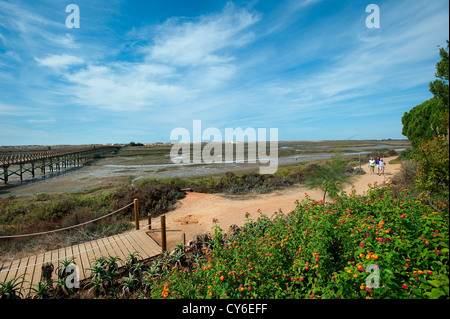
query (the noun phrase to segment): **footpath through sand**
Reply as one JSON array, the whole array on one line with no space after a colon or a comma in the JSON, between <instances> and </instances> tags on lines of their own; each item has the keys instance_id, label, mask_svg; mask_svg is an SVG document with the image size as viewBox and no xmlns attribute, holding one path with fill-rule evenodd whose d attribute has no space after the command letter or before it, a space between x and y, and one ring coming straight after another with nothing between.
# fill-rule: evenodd
<instances>
[{"instance_id":1,"label":"footpath through sand","mask_svg":"<svg viewBox=\"0 0 450 319\"><path fill-rule=\"evenodd\" d=\"M267 194L238 196L227 196L218 194L188 193L186 197L178 202L173 210L166 214L167 240L167 248L172 249L177 243L181 242L182 234L185 233L186 242L192 240L196 235L211 232L214 218L218 220L218 224L225 232L233 223L241 227L245 222L245 214L249 213L253 219L259 216L258 210L270 217L275 212L280 210L287 213L295 208L295 202L303 200L306 194L316 200L322 200L323 192L316 190L309 190L302 186L297 186ZM389 161L397 157L389 157L384 159L387 164L384 176L370 174L368 166L365 162L362 166L366 174L357 176L352 185L347 186L344 190L349 193L354 185L357 194L362 194L369 188L368 184L378 183L380 185L391 180L394 174L400 170L401 164L389 164ZM160 231L160 227L158 223L150 234L160 245L161 243ZM147 220L141 220L142 227L147 227Z\"/></svg>"}]
</instances>

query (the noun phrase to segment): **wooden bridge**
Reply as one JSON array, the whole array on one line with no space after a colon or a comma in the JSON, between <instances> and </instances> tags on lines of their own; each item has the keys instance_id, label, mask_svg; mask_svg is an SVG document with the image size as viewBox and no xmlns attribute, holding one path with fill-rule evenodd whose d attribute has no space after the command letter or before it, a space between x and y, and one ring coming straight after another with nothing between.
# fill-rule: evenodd
<instances>
[{"instance_id":1,"label":"wooden bridge","mask_svg":"<svg viewBox=\"0 0 450 319\"><path fill-rule=\"evenodd\" d=\"M134 218L135 230L116 235L74 245L42 253L37 255L0 263L0 282L7 282L12 279L18 279L23 297L32 297L34 294L32 288L40 282L42 282L42 271L44 265L51 263L55 270L60 265L62 261L73 259L73 263L78 267L78 280L81 281L91 276L90 268L94 260L103 257L119 257L119 266L123 266L126 259L129 254L138 253L142 259L147 259L163 253L166 249L166 224L164 215L152 222L149 213L148 223L143 222L141 229L140 225L138 200L135 198L134 202L129 204L110 213L84 223L39 233L12 235L0 236L0 240L10 238L34 236L40 236L55 232L65 231L69 229L76 228L94 222L112 215L124 210L133 205L134 207ZM149 234L150 231L159 231L151 225L161 223L161 247ZM54 282L57 278L56 271L52 271L52 279Z\"/></svg>"},{"instance_id":2,"label":"wooden bridge","mask_svg":"<svg viewBox=\"0 0 450 319\"><path fill-rule=\"evenodd\" d=\"M102 147L95 147L73 150L63 150L32 152L19 152L10 154L6 153L0 154L0 166L3 171L0 175L0 181L4 181L4 184L8 184L10 177L14 175L18 176L20 181L23 181L26 173L31 174L31 179L36 178L36 171L40 170L41 175L44 176L48 173L58 172L72 168L81 166L84 163L101 155L102 154L116 151L121 147L115 146L104 146Z\"/></svg>"},{"instance_id":3,"label":"wooden bridge","mask_svg":"<svg viewBox=\"0 0 450 319\"><path fill-rule=\"evenodd\" d=\"M91 276L91 272L89 269L94 260L100 257L106 257L111 256L121 258L121 265L126 259L129 254L137 252L142 259L147 259L162 253L161 248L155 240L150 237L144 229L104 238L42 253L34 256L30 256L0 264L0 282L6 282L11 279L24 276L21 286L23 297L27 297L33 296L32 287L41 281L42 266L48 263L52 263L55 270L63 260L73 258L77 267L80 281ZM52 271L52 281L57 279L56 271Z\"/></svg>"}]
</instances>

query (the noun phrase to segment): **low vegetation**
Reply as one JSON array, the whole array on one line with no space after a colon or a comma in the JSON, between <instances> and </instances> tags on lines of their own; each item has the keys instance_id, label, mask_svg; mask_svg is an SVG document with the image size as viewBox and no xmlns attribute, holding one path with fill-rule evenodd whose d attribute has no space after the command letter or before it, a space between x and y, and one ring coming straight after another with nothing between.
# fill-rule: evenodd
<instances>
[{"instance_id":1,"label":"low vegetation","mask_svg":"<svg viewBox=\"0 0 450 319\"><path fill-rule=\"evenodd\" d=\"M266 193L300 183L304 183L312 176L328 165L329 161L298 163L282 166L275 175L262 175L251 172L235 173L229 172L221 175L193 178L140 179L133 185L124 185L109 189L94 189L83 193L53 194L42 193L29 197L12 197L0 200L0 236L7 236L43 232L87 222L130 204L134 199L138 199L139 205L140 217L144 219L149 211L155 217L170 210L174 203L186 195L182 189L189 188L195 192L218 193L233 195L239 195L251 193ZM72 245L122 232L133 227L131 223L134 219L133 206L121 212L82 227L78 227L67 231L54 233L43 237L28 237L9 239L3 239L0 243L0 255L2 259L13 258L16 253L31 253L42 250L50 250ZM338 169L345 177L358 173L351 167L356 163L350 162Z\"/></svg>"},{"instance_id":2,"label":"low vegetation","mask_svg":"<svg viewBox=\"0 0 450 319\"><path fill-rule=\"evenodd\" d=\"M440 202L436 210L429 205L425 195L413 196L404 188L395 196L390 185L383 187L371 185L370 190L362 195L344 193L336 197L334 203L326 203L306 198L291 212L279 212L272 216L263 215L247 216L247 222L241 228L233 227L227 232L222 231L216 219L212 235L199 236L189 247L179 244L175 250L149 262L140 259L138 255L130 255L120 268L116 257L102 258L92 261L91 268L92 276L83 282L79 290L61 290L65 279L59 277L57 282L42 283L34 287L35 298L152 298L162 299L183 298L203 299L214 298L253 299L257 298L336 299L393 299L449 298L448 281L448 223L449 201ZM0 295L8 298L25 297L19 287L20 278L1 284Z\"/></svg>"}]
</instances>

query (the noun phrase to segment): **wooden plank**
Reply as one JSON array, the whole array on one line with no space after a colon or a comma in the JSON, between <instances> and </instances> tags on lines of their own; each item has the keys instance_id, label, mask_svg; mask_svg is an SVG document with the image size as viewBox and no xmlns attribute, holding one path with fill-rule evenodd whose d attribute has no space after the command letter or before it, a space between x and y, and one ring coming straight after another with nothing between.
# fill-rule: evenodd
<instances>
[{"instance_id":1,"label":"wooden plank","mask_svg":"<svg viewBox=\"0 0 450 319\"><path fill-rule=\"evenodd\" d=\"M84 243L89 259L90 264L91 264L99 257L97 252L94 251L95 247L92 243L91 241Z\"/></svg>"},{"instance_id":2,"label":"wooden plank","mask_svg":"<svg viewBox=\"0 0 450 319\"><path fill-rule=\"evenodd\" d=\"M145 249L143 248L144 246L135 238L137 234L134 234L130 236L129 235L128 239L133 247L138 251L142 259L144 259L148 258L148 255Z\"/></svg>"},{"instance_id":3,"label":"wooden plank","mask_svg":"<svg viewBox=\"0 0 450 319\"><path fill-rule=\"evenodd\" d=\"M113 249L115 253L115 256L120 258L120 262L118 262L118 265L123 265L125 256L126 256L125 250L122 249L123 246L119 243L120 241L120 237L118 236L111 236L104 239L110 242L111 249Z\"/></svg>"},{"instance_id":4,"label":"wooden plank","mask_svg":"<svg viewBox=\"0 0 450 319\"><path fill-rule=\"evenodd\" d=\"M14 259L9 268L9 270L5 278L5 282L10 280L11 279L16 277L16 272L17 272L16 268L18 268L20 261L20 259L16 259L15 261Z\"/></svg>"},{"instance_id":5,"label":"wooden plank","mask_svg":"<svg viewBox=\"0 0 450 319\"><path fill-rule=\"evenodd\" d=\"M112 240L114 240L116 244L119 248L120 249L116 251L118 252L120 251L121 265L123 265L125 264L125 260L128 255L130 252L127 247L123 241L123 236L119 235L115 235L117 236L113 236Z\"/></svg>"},{"instance_id":6,"label":"wooden plank","mask_svg":"<svg viewBox=\"0 0 450 319\"><path fill-rule=\"evenodd\" d=\"M44 257L45 253L41 253L41 254L36 255L35 264L33 271L32 282L31 281L30 286L29 292L31 295L31 287L32 287L40 282L42 271L42 267L44 264Z\"/></svg>"},{"instance_id":7,"label":"wooden plank","mask_svg":"<svg viewBox=\"0 0 450 319\"><path fill-rule=\"evenodd\" d=\"M30 278L29 276L29 281L27 284L27 288L25 292L24 290L24 295L26 296L31 294L31 287L33 287L35 280L36 268L39 268L39 265L37 265L38 261L37 262L38 255L33 255L35 256L31 256L29 260L29 265L31 268L30 267L29 272Z\"/></svg>"},{"instance_id":8,"label":"wooden plank","mask_svg":"<svg viewBox=\"0 0 450 319\"><path fill-rule=\"evenodd\" d=\"M89 272L88 268L90 268L90 262L84 243L80 243L82 244L78 244L77 247L79 255L82 265L82 271L83 275L79 275L84 279L87 278L89 274Z\"/></svg>"},{"instance_id":9,"label":"wooden plank","mask_svg":"<svg viewBox=\"0 0 450 319\"><path fill-rule=\"evenodd\" d=\"M27 266L28 262L28 257L24 258L18 259L13 261L10 268L8 273L4 281L8 281L14 279L18 279L21 275L25 273L26 269L22 267ZM18 286L22 287L23 282ZM23 280L23 279L24 278L20 279ZM21 280L17 281L20 282L20 281Z\"/></svg>"},{"instance_id":10,"label":"wooden plank","mask_svg":"<svg viewBox=\"0 0 450 319\"><path fill-rule=\"evenodd\" d=\"M147 256L146 258L152 257L154 254L153 249L154 247L150 241L146 238L141 235L147 236L142 232L140 233L138 233L133 236L133 239L140 243L141 247L144 249Z\"/></svg>"},{"instance_id":11,"label":"wooden plank","mask_svg":"<svg viewBox=\"0 0 450 319\"><path fill-rule=\"evenodd\" d=\"M86 245L86 243L80 243L78 246L80 253L81 258L83 263L83 270L84 278L87 278L91 276L91 272L89 269L91 266L91 259L87 250L88 248Z\"/></svg>"},{"instance_id":12,"label":"wooden plank","mask_svg":"<svg viewBox=\"0 0 450 319\"><path fill-rule=\"evenodd\" d=\"M141 252L135 246L134 248L135 243L134 242L130 240L131 235L128 234L128 236L124 237L123 240L124 243L130 251L132 253L137 252L142 256Z\"/></svg>"},{"instance_id":13,"label":"wooden plank","mask_svg":"<svg viewBox=\"0 0 450 319\"><path fill-rule=\"evenodd\" d=\"M97 250L98 252L99 257L107 257L108 255L106 249L103 245L102 241L99 239L98 239L94 241L90 241L92 242L90 243L96 247L94 250L97 255Z\"/></svg>"},{"instance_id":14,"label":"wooden plank","mask_svg":"<svg viewBox=\"0 0 450 319\"><path fill-rule=\"evenodd\" d=\"M0 269L0 282L6 282L6 279L8 275L9 270L11 267L13 261L8 261L4 263L3 263L1 268Z\"/></svg>"},{"instance_id":15,"label":"wooden plank","mask_svg":"<svg viewBox=\"0 0 450 319\"><path fill-rule=\"evenodd\" d=\"M142 237L144 237L150 242L152 246L152 250L153 256L155 256L161 254L161 247L148 233L144 233L143 235L142 233Z\"/></svg>"},{"instance_id":16,"label":"wooden plank","mask_svg":"<svg viewBox=\"0 0 450 319\"><path fill-rule=\"evenodd\" d=\"M29 275L28 271L29 269L28 265L30 257L25 257L21 259L20 258L20 262L15 277L18 278L21 276L24 276L18 281L22 281L23 282L19 285L20 289L26 289L26 284L24 287L24 281L28 280ZM24 291L21 292L24 293Z\"/></svg>"},{"instance_id":17,"label":"wooden plank","mask_svg":"<svg viewBox=\"0 0 450 319\"><path fill-rule=\"evenodd\" d=\"M86 252L88 259L90 265L92 265L96 257L92 249L92 246L90 242L85 242L84 244Z\"/></svg>"},{"instance_id":18,"label":"wooden plank","mask_svg":"<svg viewBox=\"0 0 450 319\"><path fill-rule=\"evenodd\" d=\"M149 250L149 253L153 256L157 255L161 253L161 247L157 244L155 240L148 235L147 233L143 232L144 233L139 234L139 236L146 244Z\"/></svg>"},{"instance_id":19,"label":"wooden plank","mask_svg":"<svg viewBox=\"0 0 450 319\"><path fill-rule=\"evenodd\" d=\"M77 256L74 255L73 251L73 247L72 245L70 246L65 247L65 259L73 259L73 261L76 265L76 260Z\"/></svg>"},{"instance_id":20,"label":"wooden plank","mask_svg":"<svg viewBox=\"0 0 450 319\"><path fill-rule=\"evenodd\" d=\"M152 248L149 242L148 242L141 236L143 232L138 233L134 234L133 239L140 244L141 247L145 252L147 256L146 258L151 257L152 255L151 248Z\"/></svg>"},{"instance_id":21,"label":"wooden plank","mask_svg":"<svg viewBox=\"0 0 450 319\"><path fill-rule=\"evenodd\" d=\"M107 256L116 256L116 252L115 251L111 246L112 243L108 240L109 237L105 238L100 238L100 240L103 246L102 248L105 250L106 250Z\"/></svg>"},{"instance_id":22,"label":"wooden plank","mask_svg":"<svg viewBox=\"0 0 450 319\"><path fill-rule=\"evenodd\" d=\"M129 254L133 252L133 249L129 247L129 243L128 242L125 238L126 238L126 235L122 234L123 235L117 235L117 237L115 236L117 238L113 238L115 239L117 244L121 247L121 250L123 254L123 259L125 259Z\"/></svg>"},{"instance_id":23,"label":"wooden plank","mask_svg":"<svg viewBox=\"0 0 450 319\"><path fill-rule=\"evenodd\" d=\"M66 253L66 249L64 247L59 249L58 250L58 258L57 258L58 260L56 261L58 266L60 266L62 262L66 259L68 259L65 257L67 257Z\"/></svg>"}]
</instances>

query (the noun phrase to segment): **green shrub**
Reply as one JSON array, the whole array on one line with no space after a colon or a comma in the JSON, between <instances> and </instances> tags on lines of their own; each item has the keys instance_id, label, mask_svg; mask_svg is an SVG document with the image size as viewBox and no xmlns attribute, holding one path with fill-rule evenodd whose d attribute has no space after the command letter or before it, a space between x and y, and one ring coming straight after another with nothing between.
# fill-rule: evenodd
<instances>
[{"instance_id":1,"label":"green shrub","mask_svg":"<svg viewBox=\"0 0 450 319\"><path fill-rule=\"evenodd\" d=\"M213 240L213 248L206 251L206 255L194 264L191 272L180 271L178 267L164 268L161 275L146 281L150 288L144 297L157 298L331 298L357 299L362 298L398 298L402 299L417 298L448 298L448 201L439 203L439 209L447 213L443 214L434 211L428 204L423 195L414 197L405 189L394 197L390 187L380 188L375 185L362 197L353 193L339 196L333 204L325 204L307 198L299 204L295 210L286 214L279 212L272 219L262 214L254 220L249 219L240 232L224 241L222 231L215 220ZM379 288L372 284L373 268L379 269Z\"/></svg>"}]
</instances>

